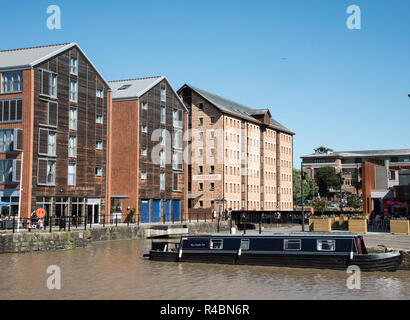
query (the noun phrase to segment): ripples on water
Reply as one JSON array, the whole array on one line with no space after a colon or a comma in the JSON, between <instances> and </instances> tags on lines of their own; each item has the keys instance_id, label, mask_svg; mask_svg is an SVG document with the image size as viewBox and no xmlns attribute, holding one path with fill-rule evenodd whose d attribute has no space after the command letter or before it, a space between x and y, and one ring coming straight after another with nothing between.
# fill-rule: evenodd
<instances>
[{"instance_id":1,"label":"ripples on water","mask_svg":"<svg viewBox=\"0 0 410 320\"><path fill-rule=\"evenodd\" d=\"M361 282L361 290L347 290L346 281L350 275L343 271L265 267L155 262L143 259L142 255L150 249L151 241L139 240L98 243L86 248L80 248L68 251L19 254L0 254L0 299L170 299L193 300L199 299L210 300L226 299L239 300L315 299L410 299L410 271L399 271L395 273L362 273ZM49 265L60 266L62 274L62 290L47 290L46 285L47 277L46 270Z\"/></svg>"}]
</instances>

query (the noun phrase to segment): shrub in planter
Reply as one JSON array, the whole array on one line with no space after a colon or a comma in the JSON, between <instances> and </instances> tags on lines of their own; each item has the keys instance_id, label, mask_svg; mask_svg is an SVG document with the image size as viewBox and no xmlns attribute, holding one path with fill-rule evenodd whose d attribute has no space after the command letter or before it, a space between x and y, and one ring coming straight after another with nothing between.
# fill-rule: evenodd
<instances>
[{"instance_id":1,"label":"shrub in planter","mask_svg":"<svg viewBox=\"0 0 410 320\"><path fill-rule=\"evenodd\" d=\"M404 234L409 235L410 233L410 221L406 219L393 219L391 220L390 221L390 232L393 234Z\"/></svg>"},{"instance_id":2,"label":"shrub in planter","mask_svg":"<svg viewBox=\"0 0 410 320\"><path fill-rule=\"evenodd\" d=\"M348 227L350 232L355 233L367 233L367 217L365 216L353 216L349 218L348 223Z\"/></svg>"},{"instance_id":3,"label":"shrub in planter","mask_svg":"<svg viewBox=\"0 0 410 320\"><path fill-rule=\"evenodd\" d=\"M327 216L317 216L309 219L309 224L310 226L312 222L314 232L331 232L331 219Z\"/></svg>"}]
</instances>

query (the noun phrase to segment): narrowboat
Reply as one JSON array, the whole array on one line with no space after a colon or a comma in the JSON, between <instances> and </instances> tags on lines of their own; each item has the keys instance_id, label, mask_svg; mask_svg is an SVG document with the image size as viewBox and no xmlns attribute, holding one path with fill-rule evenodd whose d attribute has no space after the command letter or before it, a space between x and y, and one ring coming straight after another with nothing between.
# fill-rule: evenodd
<instances>
[{"instance_id":1,"label":"narrowboat","mask_svg":"<svg viewBox=\"0 0 410 320\"><path fill-rule=\"evenodd\" d=\"M366 249L362 236L351 234L302 234L258 235L250 235L246 234L240 235L214 235L200 234L183 236L178 243L164 242L153 242L150 252L144 256L156 261L189 262L247 265L276 266L306 268L333 269L345 270L350 265L360 266L361 271L396 271L403 259L402 252L396 252L369 254Z\"/></svg>"}]
</instances>

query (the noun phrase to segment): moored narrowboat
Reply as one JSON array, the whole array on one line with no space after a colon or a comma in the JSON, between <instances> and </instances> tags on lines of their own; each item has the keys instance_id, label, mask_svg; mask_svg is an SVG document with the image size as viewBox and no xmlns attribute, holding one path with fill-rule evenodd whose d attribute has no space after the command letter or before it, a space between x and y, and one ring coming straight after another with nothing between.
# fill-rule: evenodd
<instances>
[{"instance_id":1,"label":"moored narrowboat","mask_svg":"<svg viewBox=\"0 0 410 320\"><path fill-rule=\"evenodd\" d=\"M361 271L396 271L403 259L402 253L396 252L369 254L366 249L363 238L353 234L301 234L255 235L206 235L202 234L183 236L178 243L162 242L153 242L151 250L147 256L150 260L163 261L212 263L292 267L346 270L347 266L354 265L360 267Z\"/></svg>"}]
</instances>

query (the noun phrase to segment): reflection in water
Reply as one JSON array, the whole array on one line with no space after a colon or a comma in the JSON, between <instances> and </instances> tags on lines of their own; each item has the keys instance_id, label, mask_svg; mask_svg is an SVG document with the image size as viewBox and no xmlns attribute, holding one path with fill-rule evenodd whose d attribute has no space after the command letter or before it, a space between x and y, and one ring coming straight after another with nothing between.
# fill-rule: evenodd
<instances>
[{"instance_id":1,"label":"reflection in water","mask_svg":"<svg viewBox=\"0 0 410 320\"><path fill-rule=\"evenodd\" d=\"M80 248L68 251L19 254L0 254L0 299L86 299L181 299L185 300L196 299L214 300L223 299L241 300L304 299L410 299L410 271L399 271L395 273L362 273L361 290L348 290L346 284L347 279L350 275L342 271L267 267L174 263L150 261L142 258L143 254L148 252L152 241L136 240L98 243L86 248ZM62 290L48 290L46 286L47 277L46 268L51 265L56 265L61 268L62 278Z\"/></svg>"}]
</instances>

